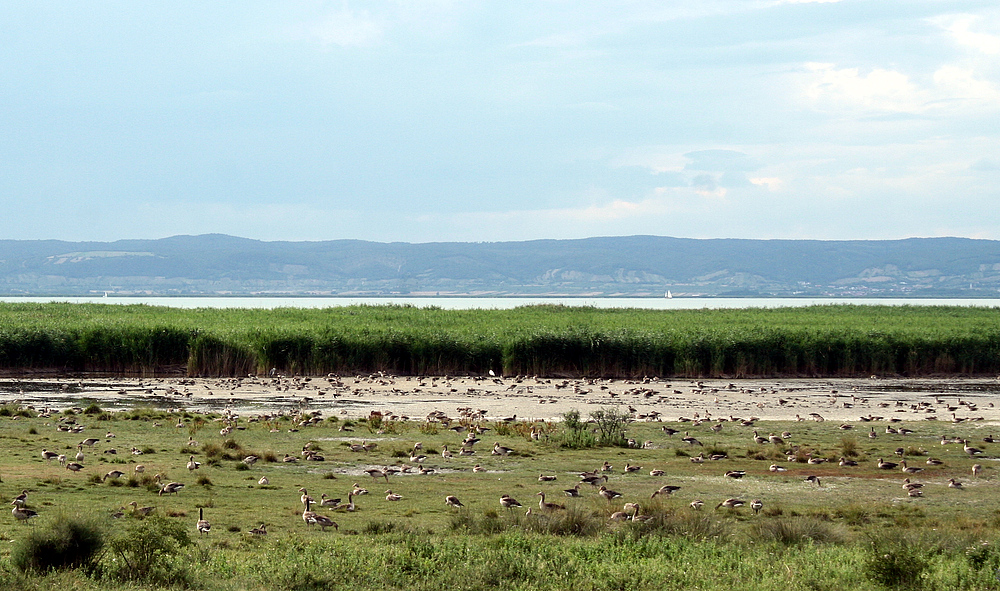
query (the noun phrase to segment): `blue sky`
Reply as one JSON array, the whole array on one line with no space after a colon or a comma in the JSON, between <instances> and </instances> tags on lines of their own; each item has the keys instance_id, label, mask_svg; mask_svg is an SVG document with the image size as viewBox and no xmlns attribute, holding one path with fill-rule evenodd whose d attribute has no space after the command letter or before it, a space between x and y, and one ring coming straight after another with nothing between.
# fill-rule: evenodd
<instances>
[{"instance_id":1,"label":"blue sky","mask_svg":"<svg viewBox=\"0 0 1000 591\"><path fill-rule=\"evenodd\" d=\"M704 238L890 239L917 236L1000 237L1000 8L995 1L919 0L458 1L442 0L255 2L7 1L0 6L0 239L115 240L217 232L265 240L496 241L643 234Z\"/></svg>"}]
</instances>

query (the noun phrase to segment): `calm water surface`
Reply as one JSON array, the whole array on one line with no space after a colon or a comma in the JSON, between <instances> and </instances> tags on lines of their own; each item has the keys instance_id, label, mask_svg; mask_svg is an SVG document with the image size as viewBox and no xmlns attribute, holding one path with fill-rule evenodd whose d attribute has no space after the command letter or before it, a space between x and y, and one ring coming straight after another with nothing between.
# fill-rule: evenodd
<instances>
[{"instance_id":1,"label":"calm water surface","mask_svg":"<svg viewBox=\"0 0 1000 591\"><path fill-rule=\"evenodd\" d=\"M509 309L527 305L556 304L571 306L589 306L599 308L635 308L665 310L675 309L756 308L799 307L824 304L946 306L1000 307L1000 299L848 298L598 298L519 297L497 298L457 297L372 297L368 298L340 297L110 297L0 297L1 302L56 302L122 304L142 304L180 308L257 308L268 309L282 307L307 308L324 308L357 305L384 305L393 304L450 309Z\"/></svg>"}]
</instances>

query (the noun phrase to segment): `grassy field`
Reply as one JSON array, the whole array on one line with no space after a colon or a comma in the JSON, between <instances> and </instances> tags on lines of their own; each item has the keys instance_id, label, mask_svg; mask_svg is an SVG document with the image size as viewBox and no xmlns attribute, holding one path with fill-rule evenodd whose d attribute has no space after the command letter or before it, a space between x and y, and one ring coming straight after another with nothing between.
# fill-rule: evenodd
<instances>
[{"instance_id":1,"label":"grassy field","mask_svg":"<svg viewBox=\"0 0 1000 591\"><path fill-rule=\"evenodd\" d=\"M313 416L243 417L234 422L220 416L141 409L111 414L95 407L45 416L11 406L0 409L0 494L5 502L27 489L26 506L39 515L22 524L10 512L0 525L0 575L15 589L129 589L171 585L207 589L628 589L878 589L997 589L999 505L996 494L998 444L983 443L989 429L972 423L914 422L914 434L886 434L887 423L874 423L877 438L869 438L870 422L848 430L830 422L756 423L617 423L617 410L608 408L611 444L623 434L646 448L590 447L597 424L477 422L484 430L470 457L458 454L469 419L442 422L346 421ZM106 543L94 563L43 573L19 569L31 540L77 521L100 533ZM367 489L352 512L313 507L339 524L325 531L302 520L301 487L318 501L323 493L346 501L355 484ZM598 470L607 462L607 487L623 495L609 502L592 485L582 484L579 499L562 493L580 482L579 472ZM401 473L375 479L364 470L418 464L409 457L419 441L430 473ZM43 449L74 457L83 438L98 438L93 448L83 447L83 469L76 473L42 457ZM610 520L628 502L638 503L646 522ZM942 436L967 438L986 453L971 458L960 443L941 444ZM914 475L875 467L879 458L924 469ZM160 495L156 478L186 484L178 494ZM763 435L791 432L782 444L753 442L754 430ZM923 496L911 497L901 488L905 477L923 484ZM548 511L538 506L540 492L567 509ZM209 534L195 532L200 508L212 525ZM131 504L156 507L151 516L141 519L129 509ZM746 501L740 509L714 508L728 497ZM524 505L509 511L498 504L505 493ZM301 452L307 444L324 459L305 461ZM495 442L513 450L507 457L490 454ZM674 494L651 496L662 485L680 486ZM445 495L456 495L465 507L447 506ZM855 468L837 465L841 456L859 462ZM353 451L351 445L376 443L371 451ZM240 460L250 453L261 458L250 467ZM81 433L61 431L70 424L87 426ZM725 456L692 463L697 454ZM101 480L113 468L126 476ZM963 482L961 489L947 487L949 477ZM191 456L202 465L193 471L186 468ZM969 472L975 463L985 468L976 478ZM747 473L739 479L723 475L737 469ZM758 514L749 507L754 498L763 502ZM684 431L703 445L683 443ZM249 533L266 523L267 536ZM706 503L700 510L689 507L698 498ZM389 489L403 498L385 500ZM662 427L681 430L670 437ZM626 464L642 468L625 474ZM441 456L446 445L454 457Z\"/></svg>"},{"instance_id":2,"label":"grassy field","mask_svg":"<svg viewBox=\"0 0 1000 591\"><path fill-rule=\"evenodd\" d=\"M189 375L229 376L268 372L272 367L289 374L350 374L380 371L406 375L485 374L490 370L507 375L634 377L646 375L700 377L922 375L986 375L1000 373L1000 309L952 307L828 306L771 309L666 311L535 306L506 310L447 310L394 306L259 310L221 309L185 310L159 307L76 304L0 304L0 370L44 369L146 374L180 371Z\"/></svg>"}]
</instances>

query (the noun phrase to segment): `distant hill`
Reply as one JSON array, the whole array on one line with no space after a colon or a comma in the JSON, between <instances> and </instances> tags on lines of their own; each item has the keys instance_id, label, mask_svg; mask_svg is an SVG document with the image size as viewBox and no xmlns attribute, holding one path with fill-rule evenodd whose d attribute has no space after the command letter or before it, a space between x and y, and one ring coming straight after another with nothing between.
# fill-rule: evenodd
<instances>
[{"instance_id":1,"label":"distant hill","mask_svg":"<svg viewBox=\"0 0 1000 591\"><path fill-rule=\"evenodd\" d=\"M352 240L316 242L266 242L222 235L204 235L110 242L0 241L0 295L88 295L110 293L156 295L466 295L663 296L668 290L678 296L732 295L737 296L928 296L997 297L1000 292L1000 242L959 238L917 238L889 241L839 241L696 239L642 236L490 243L380 243Z\"/></svg>"}]
</instances>

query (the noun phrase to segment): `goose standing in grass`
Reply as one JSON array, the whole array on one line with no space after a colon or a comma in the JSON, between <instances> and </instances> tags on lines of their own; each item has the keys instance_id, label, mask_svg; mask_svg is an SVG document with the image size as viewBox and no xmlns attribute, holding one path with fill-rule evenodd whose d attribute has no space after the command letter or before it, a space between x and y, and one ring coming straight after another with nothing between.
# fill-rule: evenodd
<instances>
[{"instance_id":1,"label":"goose standing in grass","mask_svg":"<svg viewBox=\"0 0 1000 591\"><path fill-rule=\"evenodd\" d=\"M545 501L545 496L544 492L540 492L536 495L540 497L539 504L539 508L544 511L564 510L566 507L563 505L555 503Z\"/></svg>"},{"instance_id":2,"label":"goose standing in grass","mask_svg":"<svg viewBox=\"0 0 1000 591\"><path fill-rule=\"evenodd\" d=\"M573 488L567 489L562 490L568 497L575 498L581 496L579 489L580 489L580 483L577 483Z\"/></svg>"},{"instance_id":3,"label":"goose standing in grass","mask_svg":"<svg viewBox=\"0 0 1000 591\"><path fill-rule=\"evenodd\" d=\"M681 489L681 486L669 485L664 485L660 487L660 488L653 492L649 499L651 499L659 495L670 495L674 492Z\"/></svg>"},{"instance_id":4,"label":"goose standing in grass","mask_svg":"<svg viewBox=\"0 0 1000 591\"><path fill-rule=\"evenodd\" d=\"M59 454L56 452L49 451L46 449L44 447L41 453L41 457L45 460L50 461L59 457Z\"/></svg>"},{"instance_id":5,"label":"goose standing in grass","mask_svg":"<svg viewBox=\"0 0 1000 591\"><path fill-rule=\"evenodd\" d=\"M964 444L963 449L968 455L973 456L984 453L981 449L970 446L968 440L964 440L963 443Z\"/></svg>"},{"instance_id":6,"label":"goose standing in grass","mask_svg":"<svg viewBox=\"0 0 1000 591\"><path fill-rule=\"evenodd\" d=\"M112 470L106 473L102 478L102 482L107 480L108 478L115 479L120 478L126 474L122 471L115 469L117 470Z\"/></svg>"},{"instance_id":7,"label":"goose standing in grass","mask_svg":"<svg viewBox=\"0 0 1000 591\"><path fill-rule=\"evenodd\" d=\"M99 442L99 439L95 438L88 438L80 442L80 446L85 445L89 447L93 447L95 444Z\"/></svg>"},{"instance_id":8,"label":"goose standing in grass","mask_svg":"<svg viewBox=\"0 0 1000 591\"><path fill-rule=\"evenodd\" d=\"M699 499L694 499L689 505L692 509L699 510L704 506L704 501L703 501Z\"/></svg>"},{"instance_id":9,"label":"goose standing in grass","mask_svg":"<svg viewBox=\"0 0 1000 591\"><path fill-rule=\"evenodd\" d=\"M759 514L759 513L762 508L763 504L760 499L755 499L751 501L750 507L755 515Z\"/></svg>"},{"instance_id":10,"label":"goose standing in grass","mask_svg":"<svg viewBox=\"0 0 1000 591\"><path fill-rule=\"evenodd\" d=\"M982 465L978 464L974 464L971 469L971 470L973 477L978 477L981 473L983 469Z\"/></svg>"},{"instance_id":11,"label":"goose standing in grass","mask_svg":"<svg viewBox=\"0 0 1000 591\"><path fill-rule=\"evenodd\" d=\"M813 475L808 475L804 480L805 482L809 482L814 483L817 487L821 487L821 481L819 476Z\"/></svg>"},{"instance_id":12,"label":"goose standing in grass","mask_svg":"<svg viewBox=\"0 0 1000 591\"><path fill-rule=\"evenodd\" d=\"M327 494L323 493L321 496L321 499L319 503L321 507L333 507L337 506L340 502L341 498L332 499L334 498L329 498Z\"/></svg>"},{"instance_id":13,"label":"goose standing in grass","mask_svg":"<svg viewBox=\"0 0 1000 591\"><path fill-rule=\"evenodd\" d=\"M36 511L24 507L20 505L15 505L12 510L12 514L18 521L27 522L30 518L39 515Z\"/></svg>"},{"instance_id":14,"label":"goose standing in grass","mask_svg":"<svg viewBox=\"0 0 1000 591\"><path fill-rule=\"evenodd\" d=\"M377 468L369 468L364 471L371 476L375 480L381 477L388 483L388 473L381 469Z\"/></svg>"},{"instance_id":15,"label":"goose standing in grass","mask_svg":"<svg viewBox=\"0 0 1000 591\"><path fill-rule=\"evenodd\" d=\"M211 524L206 520L204 518L203 512L203 508L199 508L199 520L197 521L196 528L199 534L204 534L209 532L211 528Z\"/></svg>"},{"instance_id":16,"label":"goose standing in grass","mask_svg":"<svg viewBox=\"0 0 1000 591\"><path fill-rule=\"evenodd\" d=\"M74 472L78 472L85 468L83 464L76 462L68 462L65 466L65 468Z\"/></svg>"},{"instance_id":17,"label":"goose standing in grass","mask_svg":"<svg viewBox=\"0 0 1000 591\"><path fill-rule=\"evenodd\" d=\"M200 468L201 463L195 461L193 455L191 455L187 464L187 470L192 471Z\"/></svg>"},{"instance_id":18,"label":"goose standing in grass","mask_svg":"<svg viewBox=\"0 0 1000 591\"><path fill-rule=\"evenodd\" d=\"M171 482L166 484L160 489L158 494L161 496L165 493L168 494L177 494L185 485L181 483L175 482Z\"/></svg>"},{"instance_id":19,"label":"goose standing in grass","mask_svg":"<svg viewBox=\"0 0 1000 591\"><path fill-rule=\"evenodd\" d=\"M78 445L78 451L76 455L75 456L76 461L81 463L84 461L85 457L84 453L82 451L82 445Z\"/></svg>"},{"instance_id":20,"label":"goose standing in grass","mask_svg":"<svg viewBox=\"0 0 1000 591\"><path fill-rule=\"evenodd\" d=\"M450 506L458 508L464 506L456 496L452 495L447 495L445 498L445 503Z\"/></svg>"},{"instance_id":21,"label":"goose standing in grass","mask_svg":"<svg viewBox=\"0 0 1000 591\"><path fill-rule=\"evenodd\" d=\"M307 525L319 525L324 532L327 527L333 527L339 530L339 525L328 517L316 513L310 510L309 502L308 501L302 515L303 519Z\"/></svg>"},{"instance_id":22,"label":"goose standing in grass","mask_svg":"<svg viewBox=\"0 0 1000 591\"><path fill-rule=\"evenodd\" d=\"M515 499L506 494L505 494L500 497L500 505L505 508L509 510L515 507L522 507L522 504Z\"/></svg>"},{"instance_id":23,"label":"goose standing in grass","mask_svg":"<svg viewBox=\"0 0 1000 591\"><path fill-rule=\"evenodd\" d=\"M728 509L735 509L741 507L745 505L745 501L739 499L733 498L728 498L721 502L716 506L716 509L724 507Z\"/></svg>"}]
</instances>

